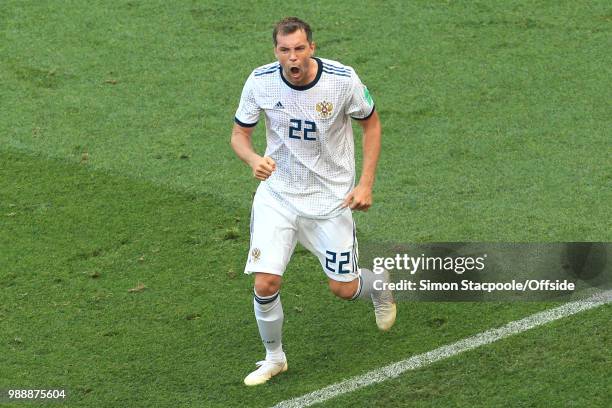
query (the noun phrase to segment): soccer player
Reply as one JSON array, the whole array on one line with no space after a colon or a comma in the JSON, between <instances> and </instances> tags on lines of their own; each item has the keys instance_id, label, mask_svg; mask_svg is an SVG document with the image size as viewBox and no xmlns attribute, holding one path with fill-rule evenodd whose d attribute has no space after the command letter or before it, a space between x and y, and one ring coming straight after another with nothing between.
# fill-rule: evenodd
<instances>
[{"instance_id":1,"label":"soccer player","mask_svg":"<svg viewBox=\"0 0 612 408\"><path fill-rule=\"evenodd\" d=\"M381 127L372 97L353 69L336 61L314 57L315 45L309 25L298 18L288 17L277 23L273 31L274 52L278 61L255 69L248 78L243 89L232 132L231 145L238 157L251 167L254 177L261 181L254 198L251 217L251 241L245 273L254 275L254 311L260 334L266 350L265 360L256 364L260 367L245 378L244 383L249 386L265 383L273 376L287 370L287 360L281 344L283 312L279 293L282 275L298 241L318 257L333 294L344 299L367 299L373 301L376 323L381 330L389 330L395 321L396 307L391 291L374 291L373 284L375 280L389 281L388 273L377 276L372 271L358 267L356 234L351 210L367 210L372 204L372 191L381 143ZM363 129L363 167L359 183L355 185L354 145L351 118L357 121ZM251 141L252 132L263 112L265 119L267 145L264 157L254 152Z\"/></svg>"}]
</instances>

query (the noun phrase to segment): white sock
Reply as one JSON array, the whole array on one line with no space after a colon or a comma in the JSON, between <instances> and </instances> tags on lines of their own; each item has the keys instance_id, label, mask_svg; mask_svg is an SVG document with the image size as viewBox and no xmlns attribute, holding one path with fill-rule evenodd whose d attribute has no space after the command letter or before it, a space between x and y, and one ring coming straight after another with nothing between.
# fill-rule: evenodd
<instances>
[{"instance_id":1,"label":"white sock","mask_svg":"<svg viewBox=\"0 0 612 408\"><path fill-rule=\"evenodd\" d=\"M360 268L359 278L359 285L356 292L350 300L358 299L362 299L371 300L371 295L374 291L374 281L381 278L370 270L365 268Z\"/></svg>"},{"instance_id":2,"label":"white sock","mask_svg":"<svg viewBox=\"0 0 612 408\"><path fill-rule=\"evenodd\" d=\"M285 361L285 355L282 349L282 328L284 316L279 292L269 296L259 296L255 291L254 302L254 311L261 339L266 349L266 360L278 362Z\"/></svg>"}]
</instances>

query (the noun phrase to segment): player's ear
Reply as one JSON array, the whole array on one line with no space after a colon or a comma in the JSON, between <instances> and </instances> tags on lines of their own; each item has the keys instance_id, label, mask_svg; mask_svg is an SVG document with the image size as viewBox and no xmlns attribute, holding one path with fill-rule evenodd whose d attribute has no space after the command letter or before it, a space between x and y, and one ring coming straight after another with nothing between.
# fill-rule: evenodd
<instances>
[{"instance_id":1,"label":"player's ear","mask_svg":"<svg viewBox=\"0 0 612 408\"><path fill-rule=\"evenodd\" d=\"M315 49L316 49L316 45L314 41L310 43L311 52L314 53Z\"/></svg>"}]
</instances>

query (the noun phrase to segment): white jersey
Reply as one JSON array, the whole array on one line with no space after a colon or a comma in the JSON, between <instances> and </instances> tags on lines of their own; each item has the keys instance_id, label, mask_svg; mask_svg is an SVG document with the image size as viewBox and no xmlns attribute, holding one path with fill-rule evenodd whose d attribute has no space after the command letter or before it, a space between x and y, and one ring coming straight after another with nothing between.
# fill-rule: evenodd
<instances>
[{"instance_id":1,"label":"white jersey","mask_svg":"<svg viewBox=\"0 0 612 408\"><path fill-rule=\"evenodd\" d=\"M342 201L355 185L354 145L351 119L367 119L374 111L374 104L367 89L352 68L331 60L315 58L318 68L316 77L310 84L303 86L292 85L283 76L279 62L265 65L254 70L245 83L235 120L239 125L248 127L257 125L261 111L265 116L267 146L265 154L276 162L276 169L266 181L262 182L271 194L283 204L298 214L310 218L330 218L340 214Z\"/></svg>"}]
</instances>

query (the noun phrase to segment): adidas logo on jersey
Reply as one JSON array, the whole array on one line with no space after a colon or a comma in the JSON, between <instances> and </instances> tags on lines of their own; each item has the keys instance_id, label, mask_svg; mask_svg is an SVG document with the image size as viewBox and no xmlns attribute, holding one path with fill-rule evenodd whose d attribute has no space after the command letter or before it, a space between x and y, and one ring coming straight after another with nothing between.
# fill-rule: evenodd
<instances>
[{"instance_id":1,"label":"adidas logo on jersey","mask_svg":"<svg viewBox=\"0 0 612 408\"><path fill-rule=\"evenodd\" d=\"M283 105L279 100L274 107L276 109L284 109L284 106Z\"/></svg>"}]
</instances>

